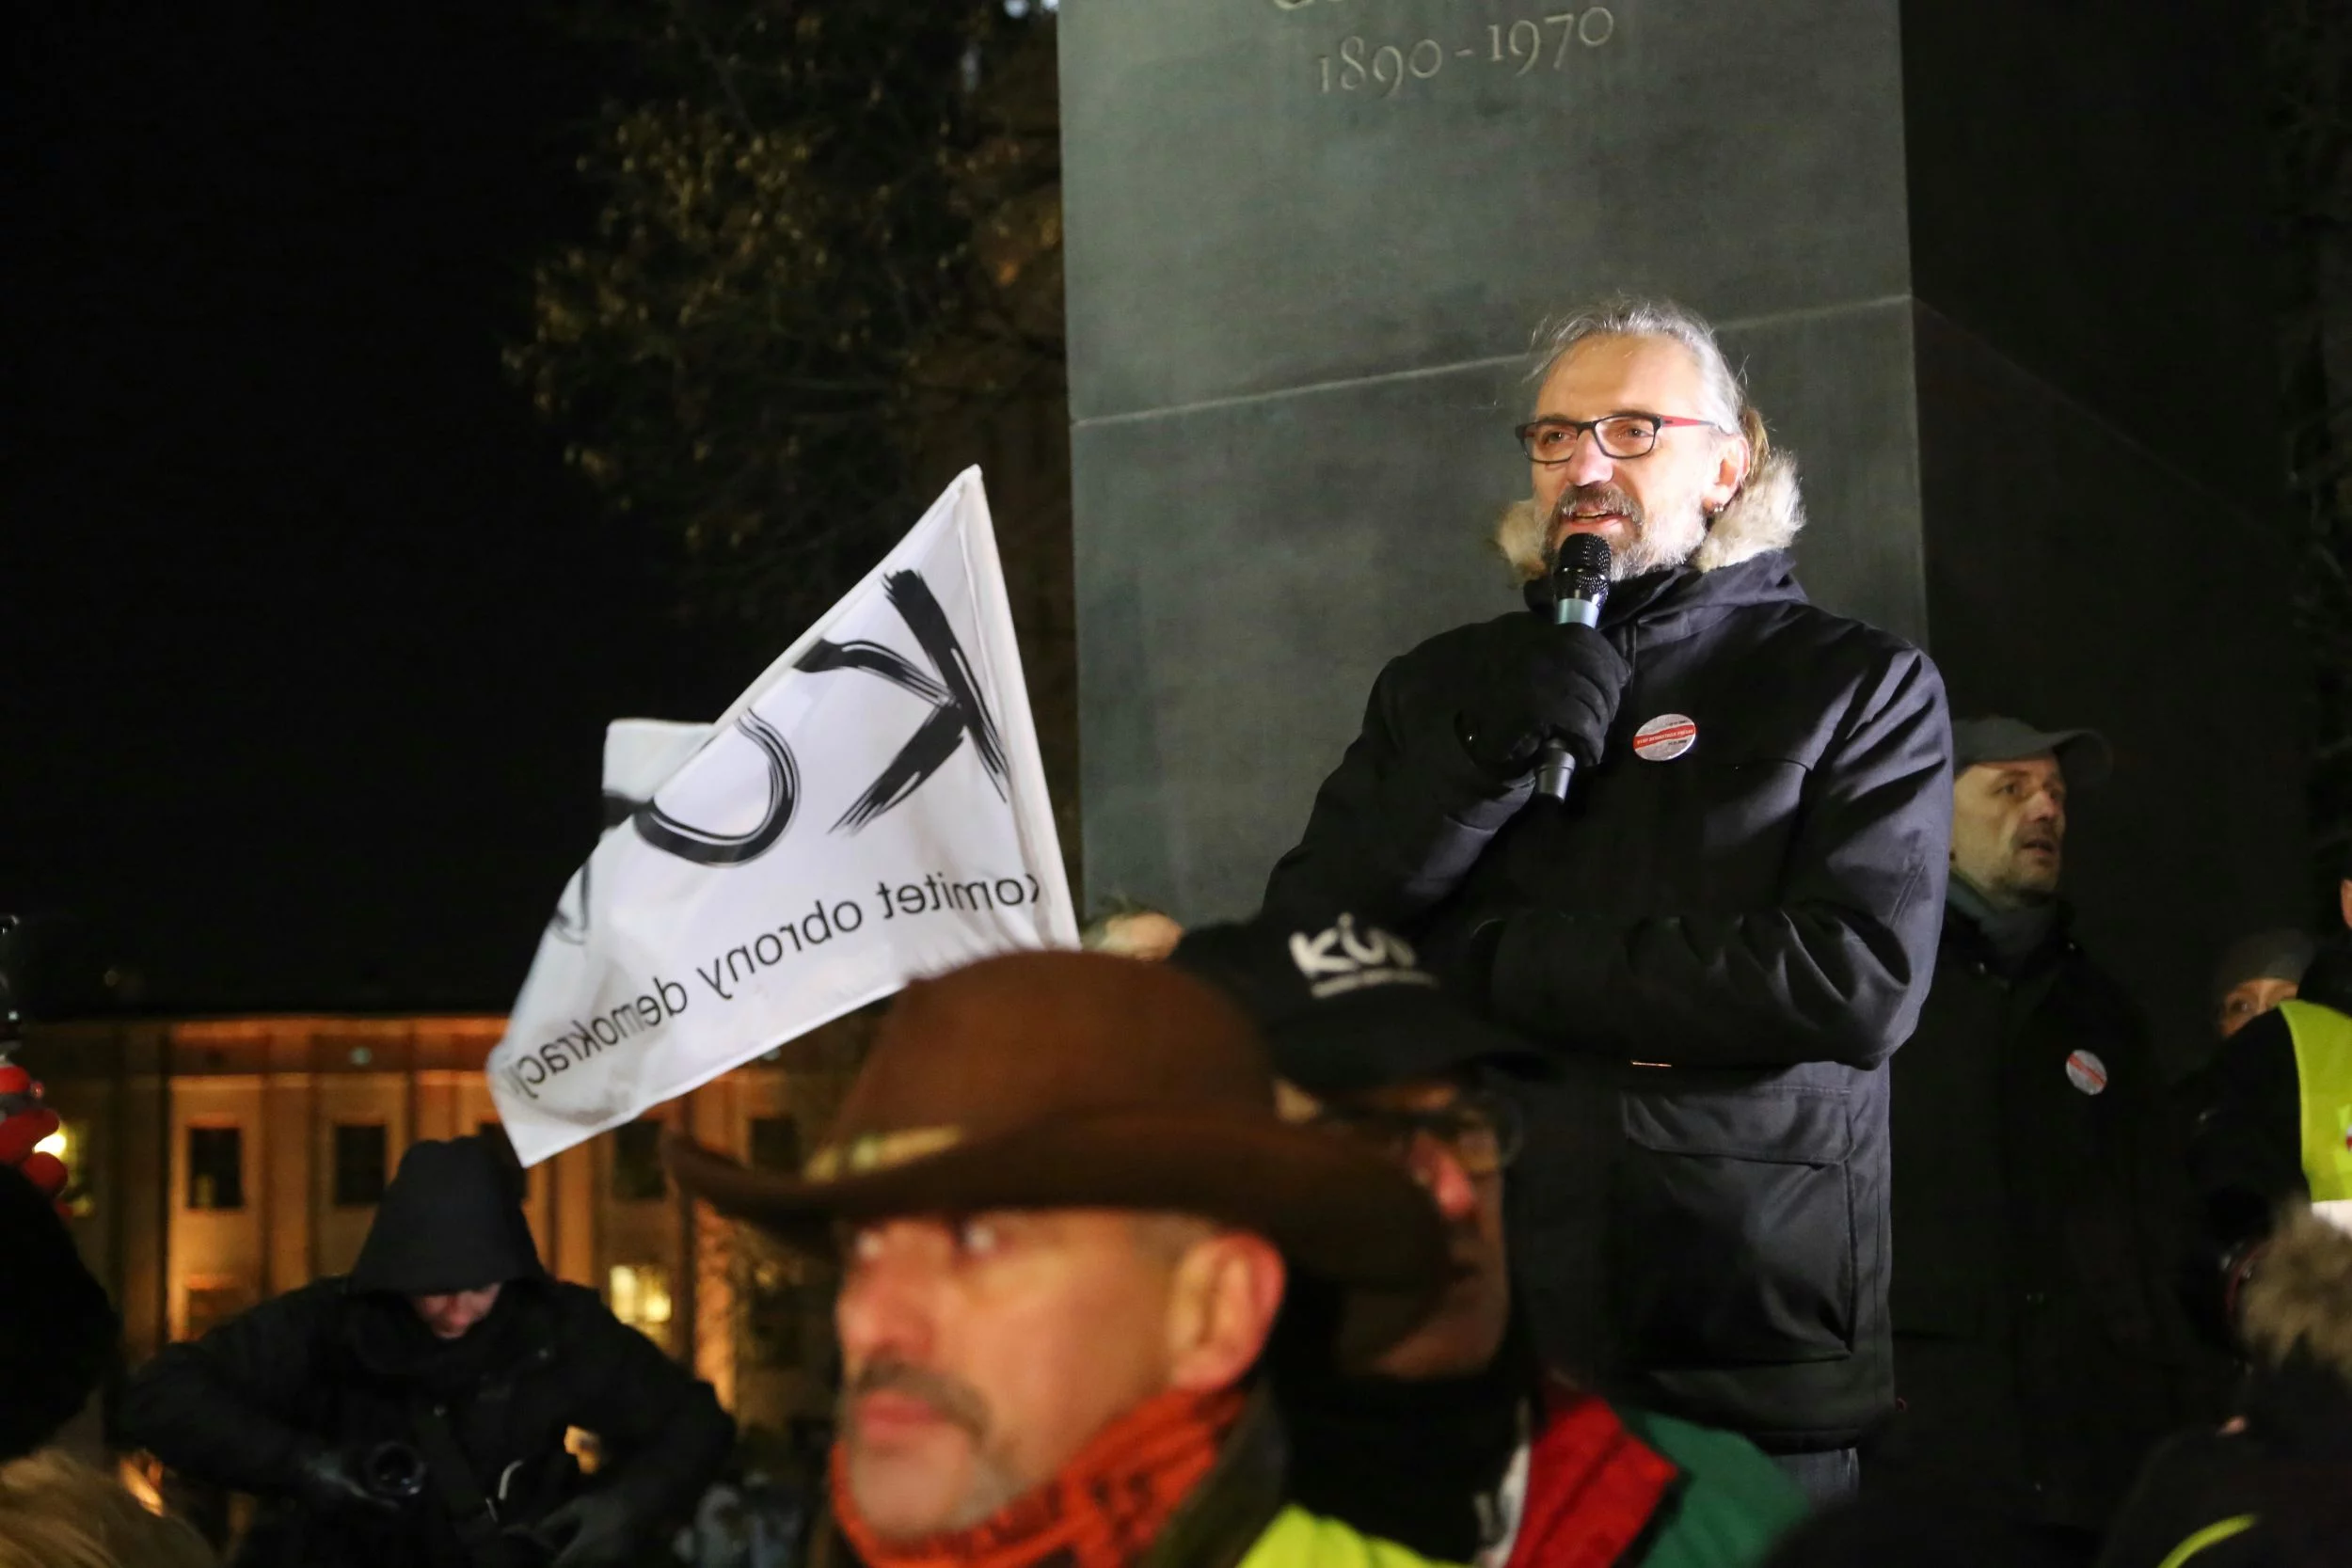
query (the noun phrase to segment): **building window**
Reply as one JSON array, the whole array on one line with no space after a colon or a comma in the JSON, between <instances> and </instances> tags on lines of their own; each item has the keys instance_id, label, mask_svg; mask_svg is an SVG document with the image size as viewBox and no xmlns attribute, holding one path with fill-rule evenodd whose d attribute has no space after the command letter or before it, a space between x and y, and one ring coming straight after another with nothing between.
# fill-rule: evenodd
<instances>
[{"instance_id":1,"label":"building window","mask_svg":"<svg viewBox=\"0 0 2352 1568\"><path fill-rule=\"evenodd\" d=\"M198 1338L212 1328L242 1313L254 1303L253 1293L243 1281L228 1275L191 1276L186 1285L185 1338Z\"/></svg>"},{"instance_id":2,"label":"building window","mask_svg":"<svg viewBox=\"0 0 2352 1568\"><path fill-rule=\"evenodd\" d=\"M774 1369L797 1368L803 1363L804 1316L808 1288L803 1284L798 1261L765 1248L744 1258L742 1275L744 1307L742 1323L749 1358L755 1365Z\"/></svg>"},{"instance_id":3,"label":"building window","mask_svg":"<svg viewBox=\"0 0 2352 1568\"><path fill-rule=\"evenodd\" d=\"M750 1124L751 1163L755 1168L798 1174L803 1164L797 1120L787 1116L755 1117Z\"/></svg>"},{"instance_id":4,"label":"building window","mask_svg":"<svg viewBox=\"0 0 2352 1568\"><path fill-rule=\"evenodd\" d=\"M387 1183L388 1133L383 1124L336 1124L332 1129L333 1202L337 1207L366 1207L379 1202Z\"/></svg>"},{"instance_id":5,"label":"building window","mask_svg":"<svg viewBox=\"0 0 2352 1568\"><path fill-rule=\"evenodd\" d=\"M645 1119L628 1123L615 1130L612 1148L612 1196L615 1201L629 1202L660 1199L666 1193L666 1182L659 1153L661 1122Z\"/></svg>"},{"instance_id":6,"label":"building window","mask_svg":"<svg viewBox=\"0 0 2352 1568\"><path fill-rule=\"evenodd\" d=\"M242 1175L242 1132L238 1127L190 1127L187 1132L188 1176L187 1207L194 1211L235 1211L244 1208Z\"/></svg>"},{"instance_id":7,"label":"building window","mask_svg":"<svg viewBox=\"0 0 2352 1568\"><path fill-rule=\"evenodd\" d=\"M673 1310L669 1271L660 1265L644 1263L612 1266L609 1275L609 1305L619 1321L643 1332L658 1343L664 1343Z\"/></svg>"}]
</instances>

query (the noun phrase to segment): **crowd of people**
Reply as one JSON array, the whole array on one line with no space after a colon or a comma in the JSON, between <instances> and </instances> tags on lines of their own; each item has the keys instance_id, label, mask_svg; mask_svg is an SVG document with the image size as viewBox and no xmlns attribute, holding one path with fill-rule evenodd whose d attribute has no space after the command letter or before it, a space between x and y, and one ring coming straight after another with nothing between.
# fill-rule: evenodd
<instances>
[{"instance_id":1,"label":"crowd of people","mask_svg":"<svg viewBox=\"0 0 2352 1568\"><path fill-rule=\"evenodd\" d=\"M723 1215L837 1265L838 1418L797 1561L885 1568L1323 1568L1999 1564L2164 1568L2352 1562L2352 863L2344 867L2342 929L2258 933L2222 956L2209 1067L2169 1085L2134 1000L2073 937L2060 891L2070 810L2114 768L2096 731L1952 714L1924 652L1806 601L1788 554L1804 515L1797 478L1703 321L1667 303L1618 300L1566 318L1545 341L1524 446L1531 491L1497 530L1527 602L1395 657L1251 920L1191 928L1151 910L1102 921L1085 952L1008 954L910 985L891 1005L834 1126L799 1173L756 1169L675 1135L664 1155L679 1186ZM479 1138L407 1150L352 1273L286 1294L109 1381L113 1320L49 1203L61 1173L29 1151L55 1120L14 1082L19 1112L0 1124L0 1243L21 1265L0 1294L7 1420L0 1475L0 1565L203 1562L203 1544L43 1445L103 1383L112 1439L263 1504L241 1562L593 1567L654 1562L727 1463L734 1427L709 1389L538 1260L511 1166ZM1611 583L1595 617L1560 616L1551 567L1575 533L1610 546ZM568 1428L595 1433L603 1461L586 1477L564 1449ZM1537 784L1548 752L1570 765L1565 791Z\"/></svg>"}]
</instances>

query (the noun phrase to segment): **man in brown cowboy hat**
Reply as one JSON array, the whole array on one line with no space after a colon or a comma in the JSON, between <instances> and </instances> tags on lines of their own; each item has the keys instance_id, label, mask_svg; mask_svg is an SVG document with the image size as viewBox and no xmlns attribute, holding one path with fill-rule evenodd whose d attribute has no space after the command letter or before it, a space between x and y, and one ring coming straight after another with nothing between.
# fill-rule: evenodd
<instances>
[{"instance_id":1,"label":"man in brown cowboy hat","mask_svg":"<svg viewBox=\"0 0 2352 1568\"><path fill-rule=\"evenodd\" d=\"M1422 1560L1286 1505L1280 1434L1253 1375L1293 1270L1346 1290L1343 1335L1362 1353L1380 1349L1425 1309L1442 1274L1444 1242L1432 1204L1399 1169L1359 1146L1280 1120L1263 1048L1235 1006L1189 974L1108 955L1053 953L999 957L909 988L893 1007L826 1143L798 1178L754 1171L679 1138L665 1151L679 1183L717 1208L802 1245L837 1245L845 1273L835 1313L845 1376L831 1476L832 1521L851 1553L871 1568L981 1564L989 1568L1405 1568Z\"/></svg>"}]
</instances>

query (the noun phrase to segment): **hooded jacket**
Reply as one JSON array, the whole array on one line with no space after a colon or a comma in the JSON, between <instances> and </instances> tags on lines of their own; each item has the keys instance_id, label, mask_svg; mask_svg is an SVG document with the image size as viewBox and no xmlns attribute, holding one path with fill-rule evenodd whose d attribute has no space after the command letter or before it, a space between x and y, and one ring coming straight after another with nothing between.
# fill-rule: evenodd
<instances>
[{"instance_id":1,"label":"hooded jacket","mask_svg":"<svg viewBox=\"0 0 2352 1568\"><path fill-rule=\"evenodd\" d=\"M2100 1568L2331 1568L2352 1558L2352 1239L2306 1212L2289 1219L2247 1289L2244 1329L2255 1364L2241 1403L2241 1419L2219 1431L2207 1427L2179 1433L2150 1460L2132 1497L2114 1520Z\"/></svg>"},{"instance_id":2,"label":"hooded jacket","mask_svg":"<svg viewBox=\"0 0 2352 1568\"><path fill-rule=\"evenodd\" d=\"M2295 1042L2285 1016L2275 1010L2251 1020L2198 1076L2191 1092L2198 1121L2189 1141L2189 1170L2199 1199L2206 1288L2199 1315L2210 1329L2224 1330L2233 1281L2249 1251L2265 1238L2281 1205L2310 1196L2303 1163L2301 1073ZM2352 1015L2352 930L2325 940L2306 974L2296 1000Z\"/></svg>"},{"instance_id":3,"label":"hooded jacket","mask_svg":"<svg viewBox=\"0 0 2352 1568\"><path fill-rule=\"evenodd\" d=\"M364 1454L388 1442L422 1451L417 1407L437 1404L470 1464L472 1486L496 1504L501 1528L525 1530L581 1488L564 1438L571 1426L596 1434L605 1459L596 1482L623 1493L646 1528L685 1511L724 1461L735 1433L713 1394L607 1309L594 1292L546 1276L520 1210L516 1176L480 1138L413 1145L387 1190L352 1275L320 1279L162 1353L132 1378L116 1417L119 1435L199 1481L259 1495L268 1508L242 1560L248 1564L466 1565L471 1562L436 1484L389 1516L352 1509L311 1512L291 1496L305 1459L326 1448ZM492 1312L456 1341L436 1339L405 1298L481 1288L495 1282L503 1288Z\"/></svg>"},{"instance_id":4,"label":"hooded jacket","mask_svg":"<svg viewBox=\"0 0 2352 1568\"><path fill-rule=\"evenodd\" d=\"M1903 1411L1864 1466L1865 1483L1970 1504L2005 1516L2095 1532L2114 1512L2151 1446L2191 1413L2197 1358L2177 1296L2187 1200L2163 1075L2137 1008L2072 940L2063 905L2026 946L1996 947L1954 885L1933 987L1915 1033L1893 1061L1896 1371Z\"/></svg>"},{"instance_id":5,"label":"hooded jacket","mask_svg":"<svg viewBox=\"0 0 2352 1568\"><path fill-rule=\"evenodd\" d=\"M1495 622L1449 630L1393 660L1376 679L1359 735L1318 794L1302 840L1271 876L1268 909L1308 920L1336 909L1406 930L1437 955L1461 950L1473 1000L1549 1049L1560 1079L1521 1089L1530 1132L1514 1177L1510 1232L1543 1356L1613 1398L1740 1433L1781 1452L1844 1446L1890 1408L1885 1060L1911 1032L1931 969L1949 850L1949 725L1939 674L1919 649L1807 604L1784 547L1802 523L1792 468L1773 458L1718 520L1691 566L1617 584L1599 625L1632 671L1601 762L1579 771L1565 807L1531 804L1531 782L1495 783L1462 750L1454 721ZM1679 719L1696 725L1687 752L1634 744L1643 725ZM1502 526L1506 555L1529 538L1530 515L1515 508Z\"/></svg>"}]
</instances>

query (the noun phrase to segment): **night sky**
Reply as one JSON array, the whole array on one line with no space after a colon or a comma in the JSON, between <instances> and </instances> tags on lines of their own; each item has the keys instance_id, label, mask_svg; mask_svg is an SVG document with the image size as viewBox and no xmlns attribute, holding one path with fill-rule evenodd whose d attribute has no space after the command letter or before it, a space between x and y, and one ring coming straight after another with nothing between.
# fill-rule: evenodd
<instances>
[{"instance_id":1,"label":"night sky","mask_svg":"<svg viewBox=\"0 0 2352 1568\"><path fill-rule=\"evenodd\" d=\"M548 25L509 7L146 7L135 28L58 4L15 23L0 161L11 401L0 443L0 909L76 911L144 977L146 1012L321 1007L504 1009L566 875L595 841L601 726L619 713L710 718L790 639L691 629L675 616L671 546L651 527L603 514L499 362L501 346L528 334L528 269L551 245L588 235L594 210L571 166L609 76Z\"/></svg>"}]
</instances>

